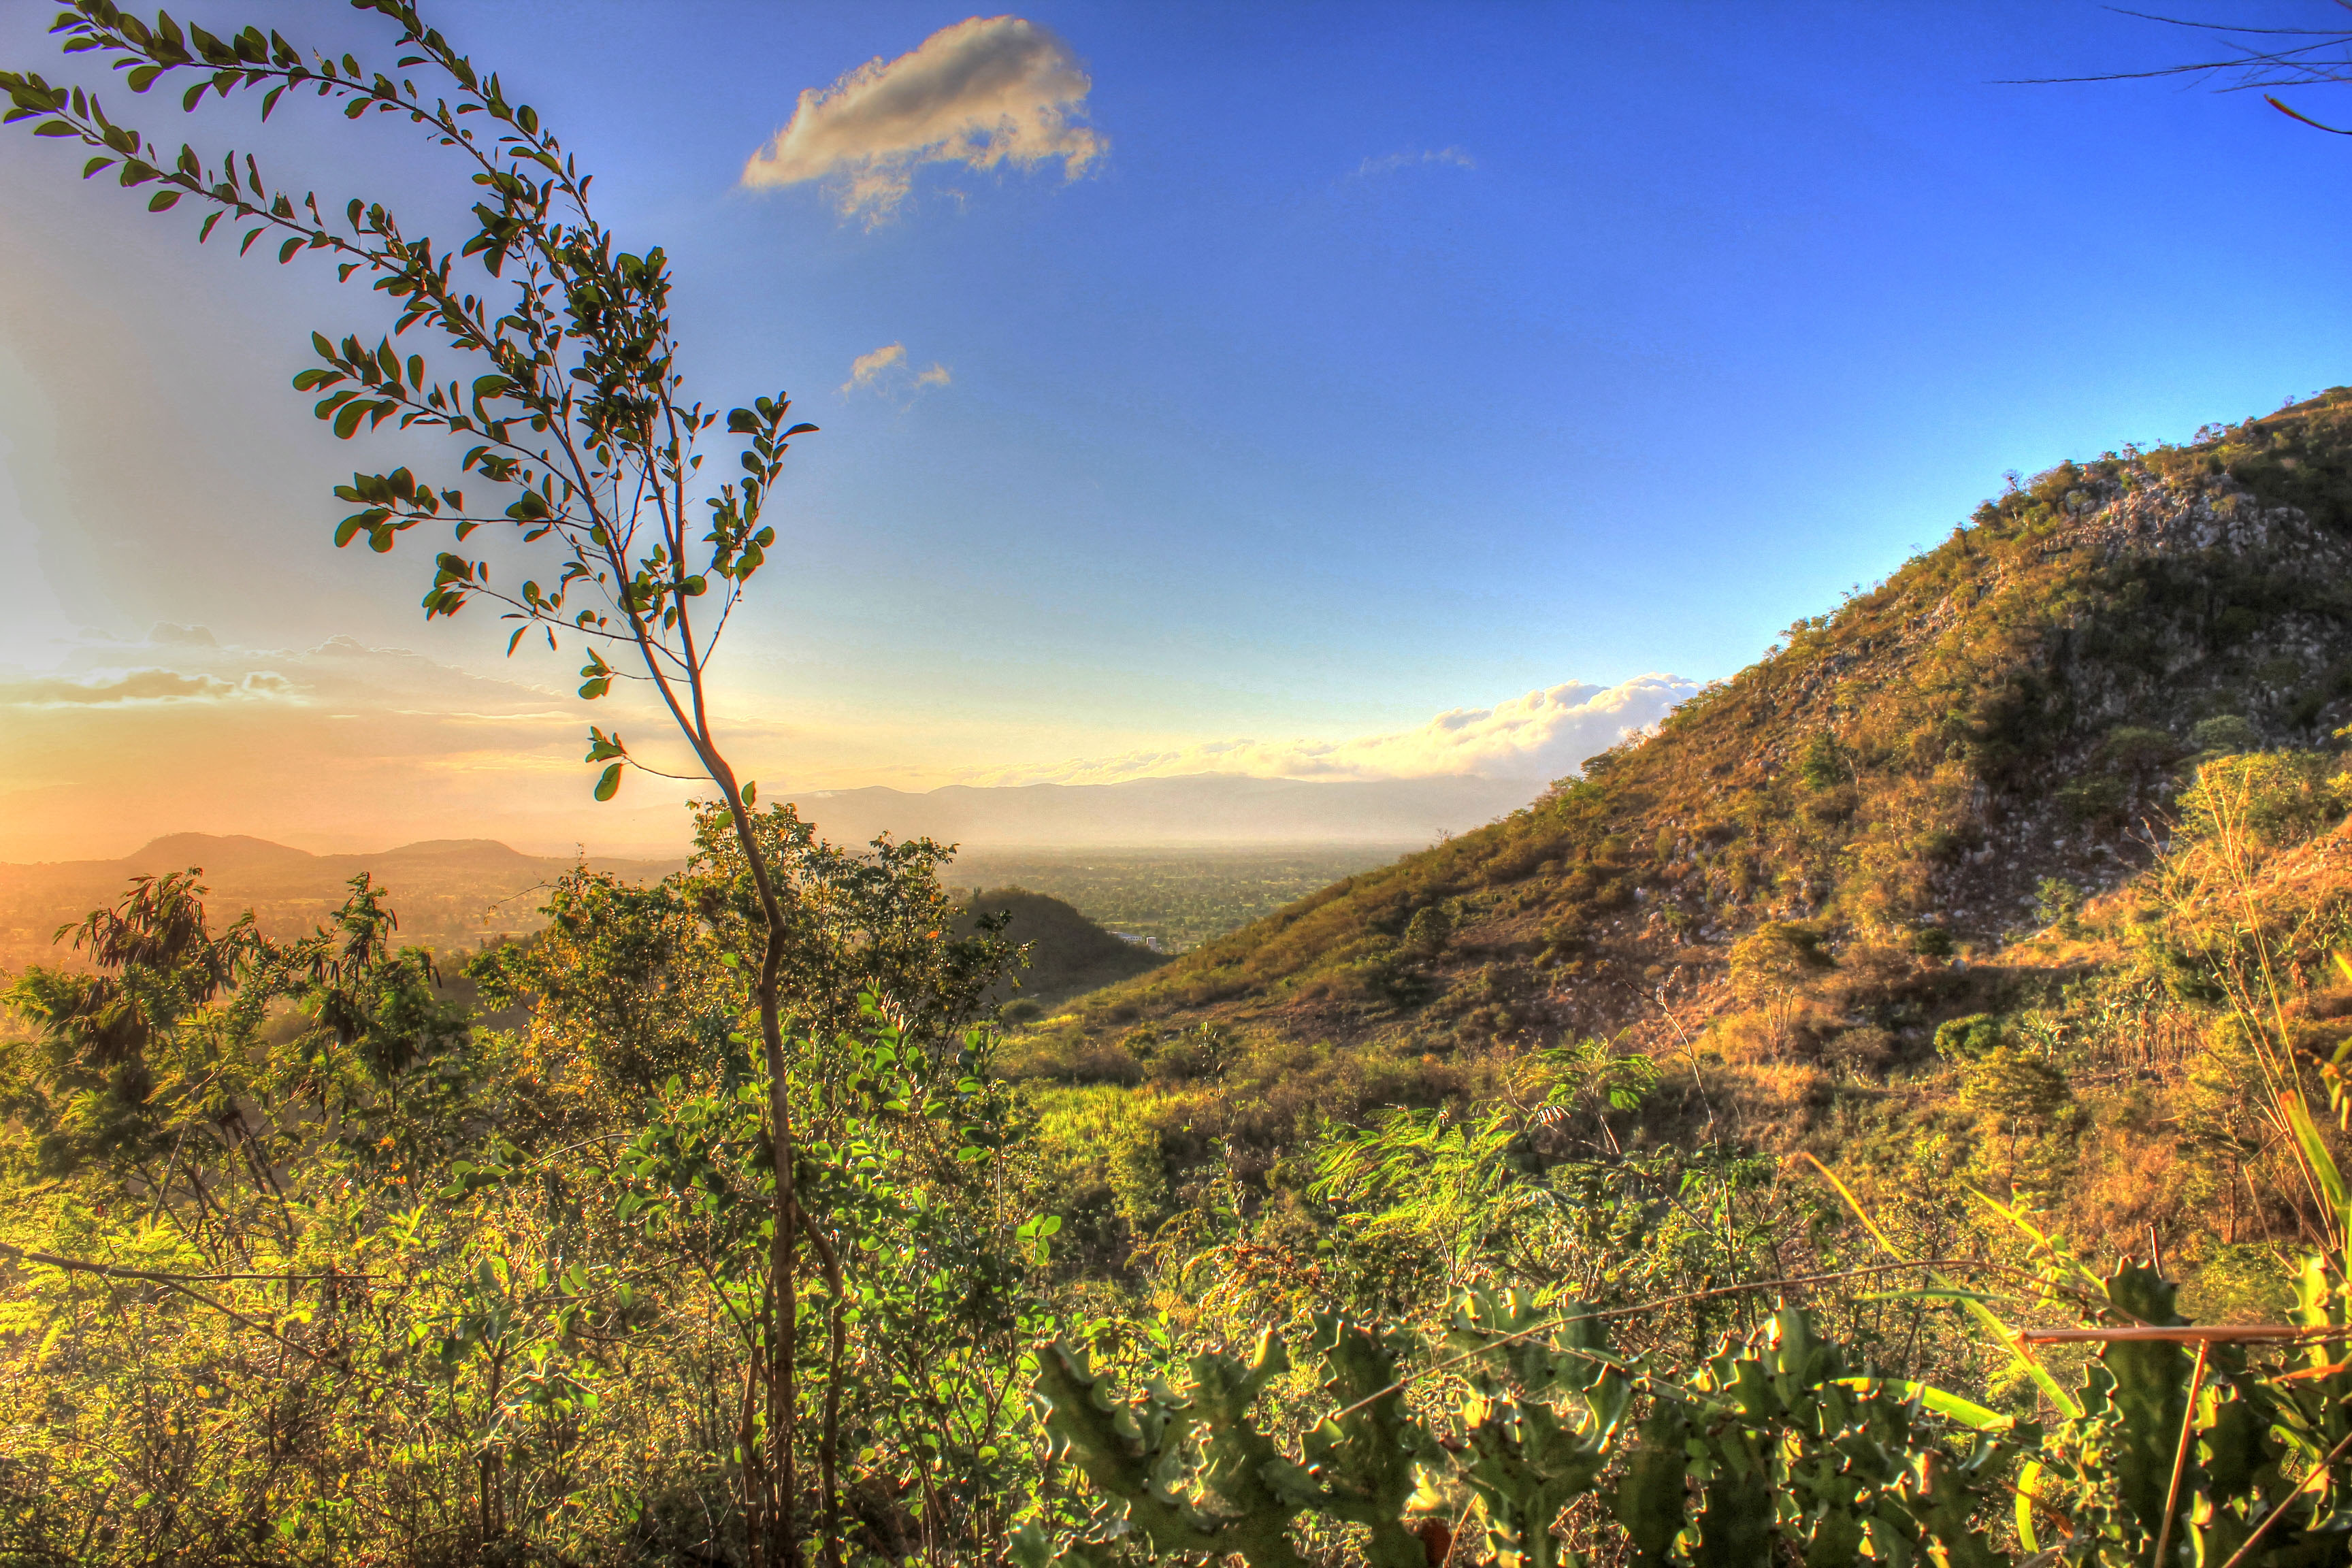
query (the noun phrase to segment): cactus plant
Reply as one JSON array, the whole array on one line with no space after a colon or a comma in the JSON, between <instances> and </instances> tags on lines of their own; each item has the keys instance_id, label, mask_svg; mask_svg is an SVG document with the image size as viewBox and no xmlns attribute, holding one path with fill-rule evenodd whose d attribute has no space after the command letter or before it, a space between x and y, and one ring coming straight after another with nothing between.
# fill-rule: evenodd
<instances>
[{"instance_id":1,"label":"cactus plant","mask_svg":"<svg viewBox=\"0 0 2352 1568\"><path fill-rule=\"evenodd\" d=\"M2149 1568L2158 1542L2168 1541L2161 1568L2215 1568L2265 1530L2241 1568L2347 1562L2352 1545L2352 1381L2345 1281L2323 1263L2304 1275L2302 1321L2342 1334L2313 1341L2294 1377L2254 1373L2242 1349L2212 1345L2192 1408L2190 1359L2176 1342L2120 1341L2104 1346L2067 1420L2048 1433L1933 1390L1856 1372L1802 1310L1781 1307L1758 1332L1680 1372L1612 1355L1590 1309L1513 1293L1464 1295L1442 1344L1421 1346L1424 1392L1411 1405L1398 1384L1413 1345L1405 1335L1321 1315L1311 1341L1337 1413L1303 1433L1294 1458L1253 1423L1252 1406L1290 1363L1279 1337L1267 1333L1247 1363L1215 1353L1193 1358L1185 1388L1155 1382L1133 1401L1118 1399L1066 1343L1042 1354L1037 1396L1055 1445L1087 1474L1100 1500L1085 1527L1058 1545L1033 1528L1013 1542L1022 1568L1100 1568L1136 1557L1239 1555L1252 1568L1292 1568L1303 1561L1291 1531L1306 1517L1358 1527L1371 1568L1423 1568L1424 1545L1405 1525L1406 1512L1449 1494L1475 1509L1479 1550L1455 1556L1507 1568L1573 1568L1577 1557L1555 1528L1569 1503L1599 1494L1634 1568L1735 1568L1794 1559L1814 1568L1855 1562L1990 1568L2012 1561L1982 1525L2012 1502L2029 1560L2103 1568ZM2170 1283L2129 1263L2101 1281L2114 1314L2145 1324L2179 1325ZM1976 1430L1958 1442L1921 1420L1929 1410ZM2045 1552L2035 1521L2063 1521L2065 1538Z\"/></svg>"},{"instance_id":2,"label":"cactus plant","mask_svg":"<svg viewBox=\"0 0 2352 1568\"><path fill-rule=\"evenodd\" d=\"M1599 1325L1572 1302L1563 1311L1538 1308L1525 1291L1472 1293L1458 1305L1447 1346L1470 1358L1471 1395L1460 1412L1468 1458L1465 1478L1477 1498L1487 1549L1499 1568L1552 1568L1562 1560L1551 1527L1563 1507L1596 1485L1632 1399L1632 1384L1606 1360Z\"/></svg>"},{"instance_id":3,"label":"cactus plant","mask_svg":"<svg viewBox=\"0 0 2352 1568\"><path fill-rule=\"evenodd\" d=\"M1084 1528L1056 1549L1034 1529L1013 1543L1024 1568L1057 1562L1081 1568L1139 1550L1148 1557L1238 1555L1253 1568L1290 1568L1301 1561L1290 1531L1303 1514L1365 1529L1362 1551L1372 1568L1423 1568L1424 1545L1403 1523L1418 1479L1459 1483L1475 1501L1486 1557L1502 1568L1570 1568L1576 1560L1554 1528L1563 1510L1622 1464L1611 1502L1639 1564L1749 1564L1771 1556L1775 1539L1793 1543L1809 1564L1853 1562L1865 1548L1885 1561L1993 1562L1970 1517L1987 1499L1997 1443L1956 1459L1913 1428L1917 1397L1849 1373L1842 1355L1793 1308L1680 1382L1630 1368L1608 1352L1599 1321L1577 1302L1540 1306L1524 1292L1471 1293L1459 1300L1444 1342L1445 1364L1466 1387L1433 1422L1412 1412L1398 1384L1405 1339L1325 1315L1313 1320L1312 1342L1338 1413L1305 1432L1294 1458L1253 1424L1252 1406L1290 1363L1280 1337L1266 1333L1247 1363L1214 1352L1192 1358L1185 1388L1155 1381L1132 1401L1118 1398L1073 1346L1059 1342L1042 1354L1036 1395L1055 1450L1076 1461L1101 1499ZM1653 1406L1629 1445L1629 1415L1644 1388ZM1689 1519L1684 1498L1695 1479L1701 1506Z\"/></svg>"}]
</instances>

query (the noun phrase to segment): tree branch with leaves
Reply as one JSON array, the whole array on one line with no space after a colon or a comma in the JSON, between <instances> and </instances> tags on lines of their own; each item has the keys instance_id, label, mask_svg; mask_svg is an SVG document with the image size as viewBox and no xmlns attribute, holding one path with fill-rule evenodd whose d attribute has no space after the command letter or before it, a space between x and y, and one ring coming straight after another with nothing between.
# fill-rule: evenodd
<instances>
[{"instance_id":1,"label":"tree branch with leaves","mask_svg":"<svg viewBox=\"0 0 2352 1568\"><path fill-rule=\"evenodd\" d=\"M539 116L425 22L413 0L352 0L391 29L389 70L301 46L256 26L219 35L158 12L151 23L105 0L79 0L51 28L65 52L117 71L132 95L181 84L184 111L239 97L257 105L259 120L310 100L354 121L389 115L449 154L474 190L473 230L453 247L408 230L385 204L354 195L339 207L269 177L254 151L175 149L107 111L95 88L0 71L6 122L88 150L83 178L108 174L160 215L188 202L207 209L194 237L241 231L240 253L270 240L282 265L310 255L385 297L394 319L381 335L311 333L317 363L293 378L341 440L384 426L442 436L488 504L399 468L354 474L334 495L355 509L335 525L334 542L386 552L420 524L451 530L422 602L427 619L453 616L478 598L503 607L509 656L529 634L583 651L581 697L594 700L625 679L646 687L720 795L750 868L766 929L754 992L760 1013L775 1173L769 1319L763 1325L766 1449L751 1531L768 1561L783 1562L793 1532L793 1247L799 1226L778 988L792 890L759 847L755 785L740 780L721 744L708 687L711 658L776 536L763 517L793 439L815 426L791 423L783 394L720 413L688 397L669 306L673 281L662 249L625 252L593 214L588 176ZM484 527L505 531L543 573L509 584L467 546ZM616 731L592 725L587 761L603 765L593 793L609 801L635 758ZM700 473L722 419L741 471L714 487Z\"/></svg>"}]
</instances>

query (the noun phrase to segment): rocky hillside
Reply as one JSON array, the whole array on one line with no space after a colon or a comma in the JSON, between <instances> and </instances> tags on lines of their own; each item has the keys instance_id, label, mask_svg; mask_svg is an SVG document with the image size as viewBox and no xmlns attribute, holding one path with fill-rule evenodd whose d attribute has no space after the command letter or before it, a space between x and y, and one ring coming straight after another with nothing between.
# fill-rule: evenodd
<instances>
[{"instance_id":1,"label":"rocky hillside","mask_svg":"<svg viewBox=\"0 0 2352 1568\"><path fill-rule=\"evenodd\" d=\"M1431 1052L1648 1026L1722 988L1741 939L1796 921L1794 964L1850 948L1982 960L2075 902L2135 877L2163 843L2184 762L2205 751L2321 744L2352 716L2352 391L2339 390L2186 446L2066 464L2001 497L1876 588L1790 627L1784 646L1507 819L1339 884L1046 1022L1025 1044L1032 1068L1054 1076L1101 1063L1104 1047L1212 1026L1290 1039L1371 1042Z\"/></svg>"}]
</instances>

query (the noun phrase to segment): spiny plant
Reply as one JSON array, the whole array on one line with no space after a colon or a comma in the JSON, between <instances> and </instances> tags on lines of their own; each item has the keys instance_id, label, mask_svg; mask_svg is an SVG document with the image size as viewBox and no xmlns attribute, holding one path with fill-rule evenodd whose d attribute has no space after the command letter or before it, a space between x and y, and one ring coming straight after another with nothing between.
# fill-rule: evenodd
<instances>
[{"instance_id":1,"label":"spiny plant","mask_svg":"<svg viewBox=\"0 0 2352 1568\"><path fill-rule=\"evenodd\" d=\"M244 252L269 239L281 265L308 255L383 297L394 316L388 333L311 333L318 363L293 378L339 439L383 426L441 437L494 500L422 479L410 467L355 474L334 495L354 508L334 526L335 543L386 552L419 525L451 529L422 601L427 618L455 615L478 597L505 606L509 653L531 632L583 650L581 697L594 700L626 679L646 686L725 803L766 923L756 983L775 1174L764 1357L752 1374L763 1387L766 1458L752 1471L753 1538L779 1561L793 1531L793 1249L807 1223L796 1205L778 984L791 899L754 833L755 785L739 779L714 725L707 678L717 646L776 538L763 517L793 440L815 426L792 423L783 394L720 412L688 396L671 310L672 275L662 249L625 250L591 211L591 180L536 112L425 23L413 0L352 0L389 26L390 68L300 46L259 26L215 33L157 12L152 23L106 0L78 0L52 26L66 53L106 63L135 95L184 80L183 110L241 96L267 121L284 100L330 105L352 121L390 116L448 154L474 195L473 230L453 247L410 230L386 204L354 195L340 207L269 178L254 152L174 150L105 110L97 89L26 72L0 72L6 122L88 151L83 178L108 173L160 215L185 202L208 209L194 237L204 243L226 221ZM485 526L506 531L543 573L509 584L464 547ZM644 768L616 731L591 725L587 762L603 764L595 797L611 800L627 766ZM714 489L701 476L705 442L721 424L740 444L738 476ZM429 352L397 345L411 335L436 342Z\"/></svg>"},{"instance_id":2,"label":"spiny plant","mask_svg":"<svg viewBox=\"0 0 2352 1568\"><path fill-rule=\"evenodd\" d=\"M1677 1568L1772 1562L2005 1564L2286 1563L2343 1561L2352 1421L2344 1283L2316 1259L2304 1273L2299 1368L2257 1372L2244 1350L2210 1344L2192 1359L2180 1343L2133 1333L2185 1333L2168 1280L2129 1262L2079 1297L2119 1321L2052 1426L2000 1415L1940 1389L1877 1376L1792 1306L1695 1364L1678 1366L1612 1353L1593 1309L1514 1291L1465 1293L1442 1342L1317 1317L1311 1339L1337 1409L1286 1451L1252 1414L1289 1364L1280 1335L1268 1330L1248 1361L1213 1352L1192 1358L1189 1382L1156 1381L1124 1398L1066 1341L1042 1355L1035 1393L1052 1444L1093 1484L1092 1511L1057 1537L1038 1521L1016 1536L1016 1556L1034 1568L1234 1554L1256 1568L1287 1568L1302 1561L1293 1531L1303 1520L1363 1527L1367 1560L1386 1568L1425 1562L1412 1516L1478 1523L1486 1557L1502 1568L1564 1568L1587 1561L1559 1523L1580 1498L1597 1505L1584 1528L1606 1560ZM2011 1511L2021 1557L1995 1537ZM1445 1390L1406 1403L1413 1382Z\"/></svg>"}]
</instances>

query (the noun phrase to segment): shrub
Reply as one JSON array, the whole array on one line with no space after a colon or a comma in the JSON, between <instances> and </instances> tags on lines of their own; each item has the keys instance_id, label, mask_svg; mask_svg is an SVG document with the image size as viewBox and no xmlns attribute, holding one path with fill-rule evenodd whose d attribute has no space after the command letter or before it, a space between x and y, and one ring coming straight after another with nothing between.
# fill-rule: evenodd
<instances>
[{"instance_id":1,"label":"shrub","mask_svg":"<svg viewBox=\"0 0 2352 1568\"><path fill-rule=\"evenodd\" d=\"M2251 847L2274 849L2303 841L2333 826L2343 816L2343 795L2330 777L2336 760L2326 753L2305 750L2216 756L2199 768L2194 785L2179 798L2183 831L2194 838L2215 842L2243 839Z\"/></svg>"},{"instance_id":2,"label":"shrub","mask_svg":"<svg viewBox=\"0 0 2352 1568\"><path fill-rule=\"evenodd\" d=\"M1912 933L1909 943L1910 951L1919 955L1933 958L1948 958L1953 952L1955 945L1951 933L1941 927L1927 926L1918 929Z\"/></svg>"},{"instance_id":3,"label":"shrub","mask_svg":"<svg viewBox=\"0 0 2352 1568\"><path fill-rule=\"evenodd\" d=\"M1734 980L1751 994L1787 989L1834 967L1834 959L1822 948L1822 934L1817 927L1799 921L1767 921L1735 943L1728 957Z\"/></svg>"},{"instance_id":4,"label":"shrub","mask_svg":"<svg viewBox=\"0 0 2352 1568\"><path fill-rule=\"evenodd\" d=\"M2223 715L2202 721L2192 729L2190 740L2193 749L2202 752L2230 754L2258 751L2262 743L2261 732L2251 721L2240 716Z\"/></svg>"},{"instance_id":5,"label":"shrub","mask_svg":"<svg viewBox=\"0 0 2352 1568\"><path fill-rule=\"evenodd\" d=\"M2135 726L2121 726L2110 731L2101 750L2107 763L2127 773L2145 773L2168 765L2181 754L2181 747L2170 733L2163 730Z\"/></svg>"},{"instance_id":6,"label":"shrub","mask_svg":"<svg viewBox=\"0 0 2352 1568\"><path fill-rule=\"evenodd\" d=\"M2125 781L2112 774L2096 774L2072 781L2056 791L2056 798L2068 822L2077 826L2110 821L2120 814L2127 794Z\"/></svg>"},{"instance_id":7,"label":"shrub","mask_svg":"<svg viewBox=\"0 0 2352 1568\"><path fill-rule=\"evenodd\" d=\"M1998 1015L1980 1013L1949 1019L1938 1026L1934 1037L1934 1048L1938 1056L1951 1060L1970 1061L1988 1056L2000 1045L2004 1033L2003 1021Z\"/></svg>"}]
</instances>

